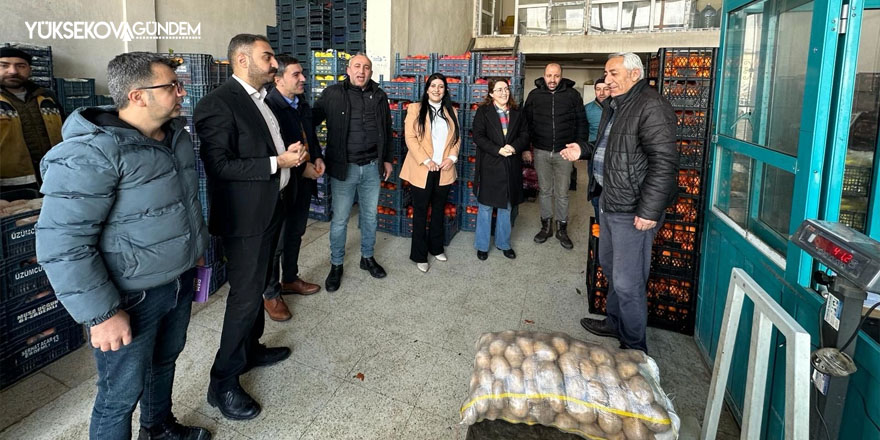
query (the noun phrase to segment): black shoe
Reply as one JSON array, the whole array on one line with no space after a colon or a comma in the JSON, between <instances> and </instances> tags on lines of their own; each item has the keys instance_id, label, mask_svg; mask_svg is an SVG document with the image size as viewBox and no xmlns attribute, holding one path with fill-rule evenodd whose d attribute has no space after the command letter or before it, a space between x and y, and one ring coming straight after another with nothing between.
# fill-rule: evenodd
<instances>
[{"instance_id":1,"label":"black shoe","mask_svg":"<svg viewBox=\"0 0 880 440\"><path fill-rule=\"evenodd\" d=\"M542 226L541 230L535 235L534 240L537 243L544 243L547 239L553 235L552 228L552 218L545 219L541 219Z\"/></svg>"},{"instance_id":2,"label":"black shoe","mask_svg":"<svg viewBox=\"0 0 880 440\"><path fill-rule=\"evenodd\" d=\"M207 402L213 407L218 408L223 416L232 420L249 420L258 416L261 411L260 405L243 389L239 385L234 388L221 393L215 393L210 387L207 396Z\"/></svg>"},{"instance_id":3,"label":"black shoe","mask_svg":"<svg viewBox=\"0 0 880 440\"><path fill-rule=\"evenodd\" d=\"M556 237L560 242L563 248L568 249L572 249L574 245L567 234L567 222L563 221L557 221L557 228Z\"/></svg>"},{"instance_id":4,"label":"black shoe","mask_svg":"<svg viewBox=\"0 0 880 440\"><path fill-rule=\"evenodd\" d=\"M254 368L269 366L280 362L288 358L291 354L291 349L287 347L268 347L262 346L248 363L242 374L247 372Z\"/></svg>"},{"instance_id":5,"label":"black shoe","mask_svg":"<svg viewBox=\"0 0 880 440\"><path fill-rule=\"evenodd\" d=\"M328 292L332 292L338 290L340 286L343 273L343 265L331 265L331 269L326 279L325 283L325 287Z\"/></svg>"},{"instance_id":6,"label":"black shoe","mask_svg":"<svg viewBox=\"0 0 880 440\"><path fill-rule=\"evenodd\" d=\"M584 318L579 321L583 328L597 336L619 338L619 333L608 325L607 320L600 320L588 318Z\"/></svg>"},{"instance_id":7,"label":"black shoe","mask_svg":"<svg viewBox=\"0 0 880 440\"><path fill-rule=\"evenodd\" d=\"M502 251L503 255L507 258L511 259L515 259L516 258L516 254L512 248L511 249L503 250Z\"/></svg>"},{"instance_id":8,"label":"black shoe","mask_svg":"<svg viewBox=\"0 0 880 440\"><path fill-rule=\"evenodd\" d=\"M360 261L360 268L369 271L370 275L375 278L380 279L386 277L387 273L385 271L376 261L374 257L365 258L363 256Z\"/></svg>"},{"instance_id":9,"label":"black shoe","mask_svg":"<svg viewBox=\"0 0 880 440\"><path fill-rule=\"evenodd\" d=\"M148 428L141 426L138 435L138 440L210 440L213 436L206 428L185 426L177 422L173 415L169 415L165 422L155 426Z\"/></svg>"},{"instance_id":10,"label":"black shoe","mask_svg":"<svg viewBox=\"0 0 880 440\"><path fill-rule=\"evenodd\" d=\"M478 249L477 254L477 256L479 260L486 260L488 257L488 252L486 251L479 251Z\"/></svg>"}]
</instances>

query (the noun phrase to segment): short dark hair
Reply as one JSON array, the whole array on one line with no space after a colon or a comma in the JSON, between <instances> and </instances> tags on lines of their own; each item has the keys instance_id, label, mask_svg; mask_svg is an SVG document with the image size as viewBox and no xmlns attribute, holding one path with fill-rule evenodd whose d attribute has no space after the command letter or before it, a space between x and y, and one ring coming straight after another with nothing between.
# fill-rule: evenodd
<instances>
[{"instance_id":1,"label":"short dark hair","mask_svg":"<svg viewBox=\"0 0 880 440\"><path fill-rule=\"evenodd\" d=\"M594 87L599 84L604 84L605 82L605 76L602 76L597 79L596 79L594 83Z\"/></svg>"},{"instance_id":2,"label":"short dark hair","mask_svg":"<svg viewBox=\"0 0 880 440\"><path fill-rule=\"evenodd\" d=\"M135 88L149 85L154 76L152 69L153 65L164 65L174 70L179 66L176 61L168 57L159 54L147 52L131 52L118 55L108 63L107 71L109 91L117 108L122 109L128 106L128 93Z\"/></svg>"},{"instance_id":3,"label":"short dark hair","mask_svg":"<svg viewBox=\"0 0 880 440\"><path fill-rule=\"evenodd\" d=\"M281 77L284 75L287 66L294 64L300 64L300 61L295 57L287 55L276 55L275 58L278 65L277 70L274 76Z\"/></svg>"},{"instance_id":4,"label":"short dark hair","mask_svg":"<svg viewBox=\"0 0 880 440\"><path fill-rule=\"evenodd\" d=\"M227 57L232 63L236 53L244 46L250 47L257 41L263 41L270 44L268 39L262 35L244 33L236 35L230 40L227 51Z\"/></svg>"}]
</instances>

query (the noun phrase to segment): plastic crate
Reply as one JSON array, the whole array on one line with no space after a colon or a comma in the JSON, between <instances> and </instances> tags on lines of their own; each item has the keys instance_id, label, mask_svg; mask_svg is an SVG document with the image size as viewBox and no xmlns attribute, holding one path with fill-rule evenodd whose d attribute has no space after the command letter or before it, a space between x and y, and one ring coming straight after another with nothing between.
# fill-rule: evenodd
<instances>
[{"instance_id":1,"label":"plastic crate","mask_svg":"<svg viewBox=\"0 0 880 440\"><path fill-rule=\"evenodd\" d=\"M462 185L457 182L452 184L447 197L447 203L453 204L453 205L457 206L461 205L461 189Z\"/></svg>"},{"instance_id":2,"label":"plastic crate","mask_svg":"<svg viewBox=\"0 0 880 440\"><path fill-rule=\"evenodd\" d=\"M0 333L4 341L14 341L45 328L63 317L70 319L69 315L50 288L35 294L17 298L15 300L0 304Z\"/></svg>"},{"instance_id":3,"label":"plastic crate","mask_svg":"<svg viewBox=\"0 0 880 440\"><path fill-rule=\"evenodd\" d=\"M79 108L87 107L91 107L95 105L95 96L89 96L87 97L67 97L63 98L59 97L65 115L69 115Z\"/></svg>"},{"instance_id":4,"label":"plastic crate","mask_svg":"<svg viewBox=\"0 0 880 440\"><path fill-rule=\"evenodd\" d=\"M677 141L677 148L679 152L679 166L683 169L691 169L702 170L704 166L704 161L705 143L701 140L694 140L682 139Z\"/></svg>"},{"instance_id":5,"label":"plastic crate","mask_svg":"<svg viewBox=\"0 0 880 440\"><path fill-rule=\"evenodd\" d=\"M454 77L461 78L475 75L475 69L473 61L468 53L465 58L449 56L442 56L437 59L436 64L436 71L448 77Z\"/></svg>"},{"instance_id":6,"label":"plastic crate","mask_svg":"<svg viewBox=\"0 0 880 440\"><path fill-rule=\"evenodd\" d=\"M457 212L455 217L444 216L444 245L448 247L454 237L460 230L461 214Z\"/></svg>"},{"instance_id":7,"label":"plastic crate","mask_svg":"<svg viewBox=\"0 0 880 440\"><path fill-rule=\"evenodd\" d=\"M460 103L466 96L467 84L463 82L451 82L450 79L447 79L447 85L449 93L450 100L455 103Z\"/></svg>"},{"instance_id":8,"label":"plastic crate","mask_svg":"<svg viewBox=\"0 0 880 440\"><path fill-rule=\"evenodd\" d=\"M377 213L377 231L383 232L397 236L401 234L401 216L399 214L385 214Z\"/></svg>"},{"instance_id":9,"label":"plastic crate","mask_svg":"<svg viewBox=\"0 0 880 440\"><path fill-rule=\"evenodd\" d=\"M391 106L390 110L392 122L392 130L398 131L402 131L404 126L404 122L406 115L406 109L397 103L391 103L390 106Z\"/></svg>"},{"instance_id":10,"label":"plastic crate","mask_svg":"<svg viewBox=\"0 0 880 440\"><path fill-rule=\"evenodd\" d=\"M859 231L864 232L866 231L866 213L862 212L849 211L841 210L839 214L839 222Z\"/></svg>"},{"instance_id":11,"label":"plastic crate","mask_svg":"<svg viewBox=\"0 0 880 440\"><path fill-rule=\"evenodd\" d=\"M679 109L675 111L678 120L677 124L676 135L677 139L692 139L705 141L707 134L707 110L685 110Z\"/></svg>"},{"instance_id":12,"label":"plastic crate","mask_svg":"<svg viewBox=\"0 0 880 440\"><path fill-rule=\"evenodd\" d=\"M479 56L477 61L479 68L475 76L484 77L506 77L508 78L524 76L524 57L521 53L515 56Z\"/></svg>"},{"instance_id":13,"label":"plastic crate","mask_svg":"<svg viewBox=\"0 0 880 440\"><path fill-rule=\"evenodd\" d=\"M661 93L674 108L697 108L706 109L710 108L711 102L712 83L711 79L677 79L671 78L659 82L660 89Z\"/></svg>"},{"instance_id":14,"label":"plastic crate","mask_svg":"<svg viewBox=\"0 0 880 440\"><path fill-rule=\"evenodd\" d=\"M688 197L678 197L678 200L673 204L666 208L666 221L690 224L695 225L699 224L700 214L700 207L699 200Z\"/></svg>"},{"instance_id":15,"label":"plastic crate","mask_svg":"<svg viewBox=\"0 0 880 440\"><path fill-rule=\"evenodd\" d=\"M399 176L400 176L401 166L402 168L403 157L399 158L395 158L392 165L392 176L386 181L399 186L402 185L402 182Z\"/></svg>"},{"instance_id":16,"label":"plastic crate","mask_svg":"<svg viewBox=\"0 0 880 440\"><path fill-rule=\"evenodd\" d=\"M7 344L0 360L0 389L5 388L22 378L80 347L85 342L83 328L69 318L60 320L49 327L34 333L17 342Z\"/></svg>"},{"instance_id":17,"label":"plastic crate","mask_svg":"<svg viewBox=\"0 0 880 440\"><path fill-rule=\"evenodd\" d=\"M471 135L467 133L462 139L459 152L459 156L475 156L477 149L476 144L475 144ZM466 132L463 129L462 132Z\"/></svg>"},{"instance_id":18,"label":"plastic crate","mask_svg":"<svg viewBox=\"0 0 880 440\"><path fill-rule=\"evenodd\" d=\"M842 195L847 196L867 197L871 186L872 172L872 168L868 167L848 166L844 167L844 173L842 185Z\"/></svg>"},{"instance_id":19,"label":"plastic crate","mask_svg":"<svg viewBox=\"0 0 880 440\"><path fill-rule=\"evenodd\" d=\"M478 202L477 198L473 191L472 187L470 187L465 183L459 187L460 194L459 198L461 206L477 206ZM461 182L466 182L465 180Z\"/></svg>"},{"instance_id":20,"label":"plastic crate","mask_svg":"<svg viewBox=\"0 0 880 440\"><path fill-rule=\"evenodd\" d=\"M649 63L649 76L662 79L673 78L710 78L714 76L715 59L717 48L676 48L674 49L660 49Z\"/></svg>"},{"instance_id":21,"label":"plastic crate","mask_svg":"<svg viewBox=\"0 0 880 440\"><path fill-rule=\"evenodd\" d=\"M95 95L95 79L91 78L55 78L55 91L58 96L71 97L87 97Z\"/></svg>"},{"instance_id":22,"label":"plastic crate","mask_svg":"<svg viewBox=\"0 0 880 440\"><path fill-rule=\"evenodd\" d=\"M695 252L686 251L655 246L652 251L651 273L666 274L682 277L692 277L697 275L696 271L698 260L698 254Z\"/></svg>"},{"instance_id":23,"label":"plastic crate","mask_svg":"<svg viewBox=\"0 0 880 440\"><path fill-rule=\"evenodd\" d=\"M463 204L459 209L459 214L461 217L460 231L464 231L473 232L476 230L477 216L477 206L469 206Z\"/></svg>"},{"instance_id":24,"label":"plastic crate","mask_svg":"<svg viewBox=\"0 0 880 440\"><path fill-rule=\"evenodd\" d=\"M381 87L385 92L389 100L410 101L414 101L418 100L418 95L422 82L423 82L421 77L410 77L404 78L400 77L389 81L380 80Z\"/></svg>"},{"instance_id":25,"label":"plastic crate","mask_svg":"<svg viewBox=\"0 0 880 440\"><path fill-rule=\"evenodd\" d=\"M488 83L477 83L473 82L468 84L467 89L467 97L466 104L478 104L483 102L488 94Z\"/></svg>"},{"instance_id":26,"label":"plastic crate","mask_svg":"<svg viewBox=\"0 0 880 440\"><path fill-rule=\"evenodd\" d=\"M699 240L698 227L690 224L682 224L675 222L666 222L657 232L654 239L654 245L669 248L692 252L699 249Z\"/></svg>"},{"instance_id":27,"label":"plastic crate","mask_svg":"<svg viewBox=\"0 0 880 440\"><path fill-rule=\"evenodd\" d=\"M394 151L393 153L395 158L397 158L402 161L408 153L408 147L407 149L405 138L402 132L394 132L395 136L392 137L392 144Z\"/></svg>"},{"instance_id":28,"label":"plastic crate","mask_svg":"<svg viewBox=\"0 0 880 440\"><path fill-rule=\"evenodd\" d=\"M458 161L459 167L459 179L463 181L473 181L475 176L475 156L460 156Z\"/></svg>"},{"instance_id":29,"label":"plastic crate","mask_svg":"<svg viewBox=\"0 0 880 440\"><path fill-rule=\"evenodd\" d=\"M40 210L34 210L19 214L4 219L0 225L0 231L2 231L2 247L0 247L0 258L5 259L15 258L26 255L33 255L35 248L35 238L36 234L35 229L36 218L39 214Z\"/></svg>"},{"instance_id":30,"label":"plastic crate","mask_svg":"<svg viewBox=\"0 0 880 440\"><path fill-rule=\"evenodd\" d=\"M400 54L395 54L395 76L427 76L434 72L434 63L436 59L436 54L431 54L426 56L410 57L401 57ZM349 34L352 34L351 29L349 29Z\"/></svg>"},{"instance_id":31,"label":"plastic crate","mask_svg":"<svg viewBox=\"0 0 880 440\"><path fill-rule=\"evenodd\" d=\"M2 291L0 291L0 302L10 301L16 298L39 292L50 288L49 280L43 270L43 267L36 262L36 257L32 255L28 255L17 258L2 260L1 265L2 277L0 277L0 286L2 286Z\"/></svg>"},{"instance_id":32,"label":"plastic crate","mask_svg":"<svg viewBox=\"0 0 880 440\"><path fill-rule=\"evenodd\" d=\"M702 194L702 186L703 184L700 171L689 169L679 169L678 184L680 189L679 194L681 195L698 196Z\"/></svg>"},{"instance_id":33,"label":"plastic crate","mask_svg":"<svg viewBox=\"0 0 880 440\"><path fill-rule=\"evenodd\" d=\"M211 69L213 62L213 58L211 54L188 53L182 53L178 54L164 54L168 57L171 58L179 64L175 71L179 80L186 84L208 85L212 83L211 76Z\"/></svg>"},{"instance_id":34,"label":"plastic crate","mask_svg":"<svg viewBox=\"0 0 880 440\"><path fill-rule=\"evenodd\" d=\"M673 301L665 301L657 299L654 300L648 299L648 326L667 330L689 335L693 335L694 329L694 304L680 304Z\"/></svg>"},{"instance_id":35,"label":"plastic crate","mask_svg":"<svg viewBox=\"0 0 880 440\"><path fill-rule=\"evenodd\" d=\"M379 206L390 208L400 211L410 204L412 199L411 192L402 186L399 186L395 189L391 189L381 188L378 203Z\"/></svg>"}]
</instances>

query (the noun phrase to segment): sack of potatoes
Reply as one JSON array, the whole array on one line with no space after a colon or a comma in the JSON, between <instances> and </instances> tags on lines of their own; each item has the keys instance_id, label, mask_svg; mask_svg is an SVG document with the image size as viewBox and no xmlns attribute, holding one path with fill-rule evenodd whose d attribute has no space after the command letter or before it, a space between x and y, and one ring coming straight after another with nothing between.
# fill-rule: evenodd
<instances>
[{"instance_id":1,"label":"sack of potatoes","mask_svg":"<svg viewBox=\"0 0 880 440\"><path fill-rule=\"evenodd\" d=\"M640 350L619 350L577 340L563 333L505 331L482 334L477 342L473 373L469 385L469 395L460 410L462 424L469 425L485 420L504 420L511 423L539 424L556 428L588 439L639 440L655 439L661 440L678 438L680 421L669 399L659 386L659 370L655 361Z\"/></svg>"}]
</instances>

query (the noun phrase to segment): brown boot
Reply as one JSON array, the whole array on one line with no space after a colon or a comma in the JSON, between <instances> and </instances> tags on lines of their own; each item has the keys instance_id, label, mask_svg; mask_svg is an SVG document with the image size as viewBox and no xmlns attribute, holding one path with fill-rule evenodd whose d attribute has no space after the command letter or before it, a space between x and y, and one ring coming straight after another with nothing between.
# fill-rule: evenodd
<instances>
[{"instance_id":1,"label":"brown boot","mask_svg":"<svg viewBox=\"0 0 880 440\"><path fill-rule=\"evenodd\" d=\"M301 279L298 279L291 283L281 283L282 295L290 294L309 295L319 292L321 288L319 285L307 282Z\"/></svg>"},{"instance_id":2,"label":"brown boot","mask_svg":"<svg viewBox=\"0 0 880 440\"><path fill-rule=\"evenodd\" d=\"M280 322L290 320L292 316L288 308L283 299L280 296L272 299L264 299L264 307L270 318L274 321L278 321Z\"/></svg>"}]
</instances>

